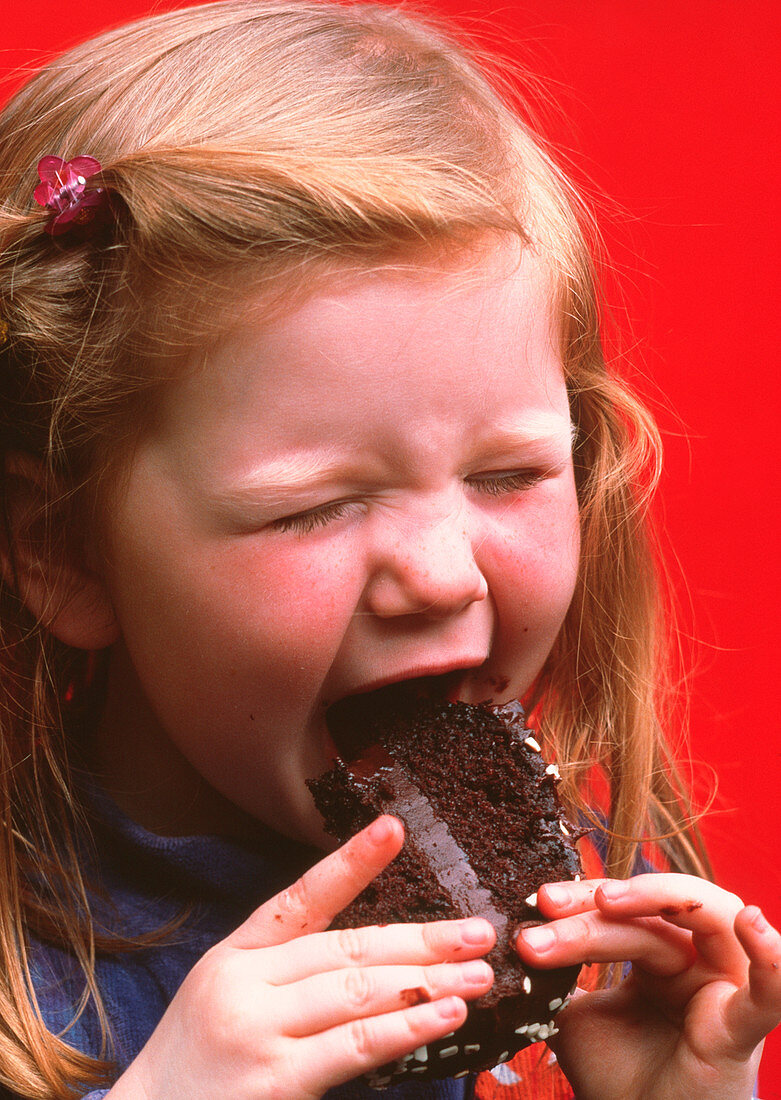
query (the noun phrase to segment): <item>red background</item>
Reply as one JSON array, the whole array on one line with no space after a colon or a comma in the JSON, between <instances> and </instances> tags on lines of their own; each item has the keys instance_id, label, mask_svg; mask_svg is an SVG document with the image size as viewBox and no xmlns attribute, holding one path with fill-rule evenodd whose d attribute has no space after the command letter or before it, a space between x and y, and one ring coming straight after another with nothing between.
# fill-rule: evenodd
<instances>
[{"instance_id":1,"label":"red background","mask_svg":"<svg viewBox=\"0 0 781 1100\"><path fill-rule=\"evenodd\" d=\"M639 5L616 0L525 0L509 7L480 0L431 0L432 9L450 13L508 57L520 60L548 79L561 113L546 112L547 133L567 151L577 181L616 203L602 201L604 233L624 291L612 298L632 334L625 346L640 371L639 384L656 409L666 442L666 467L660 508L680 565L684 624L697 640L692 710L693 759L711 763L719 775L719 795L705 825L719 879L781 924L776 828L779 822L778 619L779 598L777 349L778 185L775 103L779 22L777 0L649 0ZM106 26L145 14L148 0L112 0L97 7L38 0L7 17L0 62L6 70L68 45ZM768 1043L760 1079L762 1100L781 1099L781 1035L776 1031Z\"/></svg>"}]
</instances>

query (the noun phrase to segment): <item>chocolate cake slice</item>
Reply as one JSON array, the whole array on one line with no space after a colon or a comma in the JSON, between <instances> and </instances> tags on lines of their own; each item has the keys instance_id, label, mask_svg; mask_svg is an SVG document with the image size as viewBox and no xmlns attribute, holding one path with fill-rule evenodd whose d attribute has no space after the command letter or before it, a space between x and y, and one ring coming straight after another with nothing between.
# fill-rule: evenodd
<instances>
[{"instance_id":1,"label":"chocolate cake slice","mask_svg":"<svg viewBox=\"0 0 781 1100\"><path fill-rule=\"evenodd\" d=\"M535 903L535 891L544 882L577 878L582 870L574 842L582 833L566 820L556 790L559 775L555 765L546 765L518 703L495 707L413 700L395 692L352 697L330 709L328 722L340 755L331 771L309 784L328 831L342 842L383 812L397 816L405 824L406 840L399 857L335 920L333 928L483 915L495 925L498 942L486 958L495 970L495 983L488 993L470 1004L467 1020L456 1032L366 1077L375 1089L408 1079L459 1076L505 1062L522 1048L555 1033L554 1017L575 984L579 968L542 971L524 968L512 945L518 926L543 922Z\"/></svg>"}]
</instances>

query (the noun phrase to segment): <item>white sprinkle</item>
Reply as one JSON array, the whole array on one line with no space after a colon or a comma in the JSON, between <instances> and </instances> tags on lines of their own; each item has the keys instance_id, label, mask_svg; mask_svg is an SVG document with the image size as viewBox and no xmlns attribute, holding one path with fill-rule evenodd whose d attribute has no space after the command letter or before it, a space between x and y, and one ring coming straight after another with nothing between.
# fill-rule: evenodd
<instances>
[{"instance_id":1,"label":"white sprinkle","mask_svg":"<svg viewBox=\"0 0 781 1100\"><path fill-rule=\"evenodd\" d=\"M530 994L532 990L532 985L531 980L528 975L523 978L522 988L526 994Z\"/></svg>"},{"instance_id":2,"label":"white sprinkle","mask_svg":"<svg viewBox=\"0 0 781 1100\"><path fill-rule=\"evenodd\" d=\"M571 835L564 822L560 822L560 826L562 834L569 837Z\"/></svg>"},{"instance_id":3,"label":"white sprinkle","mask_svg":"<svg viewBox=\"0 0 781 1100\"><path fill-rule=\"evenodd\" d=\"M528 896L525 900L525 902L528 906L536 908L538 903L538 896L536 891Z\"/></svg>"},{"instance_id":4,"label":"white sprinkle","mask_svg":"<svg viewBox=\"0 0 781 1100\"><path fill-rule=\"evenodd\" d=\"M427 1066L415 1066L411 1068L411 1073L419 1073L427 1071Z\"/></svg>"},{"instance_id":5,"label":"white sprinkle","mask_svg":"<svg viewBox=\"0 0 781 1100\"><path fill-rule=\"evenodd\" d=\"M442 1058L450 1057L458 1053L459 1048L456 1044L442 1049L439 1052L439 1056Z\"/></svg>"},{"instance_id":6,"label":"white sprinkle","mask_svg":"<svg viewBox=\"0 0 781 1100\"><path fill-rule=\"evenodd\" d=\"M86 182L85 176L80 175L78 176L77 177L77 181L79 185L84 185Z\"/></svg>"},{"instance_id":7,"label":"white sprinkle","mask_svg":"<svg viewBox=\"0 0 781 1100\"><path fill-rule=\"evenodd\" d=\"M544 1024L540 1026L538 1034L538 1038L541 1040L545 1040L549 1037L550 1031L548 1025Z\"/></svg>"},{"instance_id":8,"label":"white sprinkle","mask_svg":"<svg viewBox=\"0 0 781 1100\"><path fill-rule=\"evenodd\" d=\"M528 1030L529 1025L525 1024L526 1025L522 1025L515 1029L515 1034L521 1035L525 1034Z\"/></svg>"},{"instance_id":9,"label":"white sprinkle","mask_svg":"<svg viewBox=\"0 0 781 1100\"><path fill-rule=\"evenodd\" d=\"M464 1047L464 1053L474 1053L480 1051L480 1044L466 1044Z\"/></svg>"},{"instance_id":10,"label":"white sprinkle","mask_svg":"<svg viewBox=\"0 0 781 1100\"><path fill-rule=\"evenodd\" d=\"M508 1051L504 1051L500 1056L497 1064L500 1064L508 1060L510 1056Z\"/></svg>"},{"instance_id":11,"label":"white sprinkle","mask_svg":"<svg viewBox=\"0 0 781 1100\"><path fill-rule=\"evenodd\" d=\"M573 881L578 882L582 881L582 876L579 874L575 874L574 879Z\"/></svg>"},{"instance_id":12,"label":"white sprinkle","mask_svg":"<svg viewBox=\"0 0 781 1100\"><path fill-rule=\"evenodd\" d=\"M533 1023L528 1025L527 1032L528 1037L536 1038L541 1026L543 1026L538 1023Z\"/></svg>"},{"instance_id":13,"label":"white sprinkle","mask_svg":"<svg viewBox=\"0 0 781 1100\"><path fill-rule=\"evenodd\" d=\"M406 1063L410 1061L414 1058L414 1054L413 1053L409 1053L404 1056L403 1057L402 1061Z\"/></svg>"},{"instance_id":14,"label":"white sprinkle","mask_svg":"<svg viewBox=\"0 0 781 1100\"><path fill-rule=\"evenodd\" d=\"M423 1045L414 1050L413 1054L413 1058L418 1061L422 1062L426 1062L428 1057L427 1046Z\"/></svg>"},{"instance_id":15,"label":"white sprinkle","mask_svg":"<svg viewBox=\"0 0 781 1100\"><path fill-rule=\"evenodd\" d=\"M373 1088L382 1088L389 1084L391 1080L391 1076L385 1076L383 1077L377 1077L372 1079L371 1083Z\"/></svg>"},{"instance_id":16,"label":"white sprinkle","mask_svg":"<svg viewBox=\"0 0 781 1100\"><path fill-rule=\"evenodd\" d=\"M560 773L558 768L556 764L551 764L546 767L545 772L546 775L550 775L557 779L560 779Z\"/></svg>"},{"instance_id":17,"label":"white sprinkle","mask_svg":"<svg viewBox=\"0 0 781 1100\"><path fill-rule=\"evenodd\" d=\"M555 1035L559 1034L560 1029L557 1028L553 1026L549 1026L549 1037L553 1037Z\"/></svg>"},{"instance_id":18,"label":"white sprinkle","mask_svg":"<svg viewBox=\"0 0 781 1100\"><path fill-rule=\"evenodd\" d=\"M468 1075L470 1071L468 1070L463 1070L453 1075L454 1079L462 1078Z\"/></svg>"},{"instance_id":19,"label":"white sprinkle","mask_svg":"<svg viewBox=\"0 0 781 1100\"><path fill-rule=\"evenodd\" d=\"M533 750L537 752L541 752L541 747L538 742L534 737L530 735L526 738L524 743Z\"/></svg>"},{"instance_id":20,"label":"white sprinkle","mask_svg":"<svg viewBox=\"0 0 781 1100\"><path fill-rule=\"evenodd\" d=\"M549 1002L549 1011L554 1012L561 1008L563 1004L562 998L556 998Z\"/></svg>"},{"instance_id":21,"label":"white sprinkle","mask_svg":"<svg viewBox=\"0 0 781 1100\"><path fill-rule=\"evenodd\" d=\"M451 1032L446 1034L447 1035L442 1036L442 1039L450 1038L454 1036L456 1032L452 1031Z\"/></svg>"}]
</instances>

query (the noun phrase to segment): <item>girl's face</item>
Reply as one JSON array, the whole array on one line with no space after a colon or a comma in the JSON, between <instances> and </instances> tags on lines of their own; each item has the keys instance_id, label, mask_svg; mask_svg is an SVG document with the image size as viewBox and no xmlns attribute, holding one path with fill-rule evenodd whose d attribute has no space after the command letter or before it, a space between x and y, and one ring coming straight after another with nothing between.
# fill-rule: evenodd
<instances>
[{"instance_id":1,"label":"girl's face","mask_svg":"<svg viewBox=\"0 0 781 1100\"><path fill-rule=\"evenodd\" d=\"M321 837L319 819L303 781L327 768L332 749L324 721L329 702L410 678L445 675L431 690L473 702L516 698L530 686L550 651L574 591L579 545L569 409L562 367L552 331L545 274L528 250L520 260L499 249L469 270L436 263L345 273L317 283L309 297L279 320L261 322L253 309L209 350L207 361L174 386L156 425L135 454L125 491L111 519L108 583L122 634L113 659L108 716L101 735L106 770L132 810L178 832L199 822L166 820L166 807L182 806L202 776L226 800L285 833L315 842Z\"/></svg>"}]
</instances>

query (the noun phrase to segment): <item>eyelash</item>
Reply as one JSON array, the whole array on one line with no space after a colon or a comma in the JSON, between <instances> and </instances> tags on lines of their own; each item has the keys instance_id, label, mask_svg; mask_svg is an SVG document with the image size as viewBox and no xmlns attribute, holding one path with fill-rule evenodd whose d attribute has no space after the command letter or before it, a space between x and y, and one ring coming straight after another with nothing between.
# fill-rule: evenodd
<instances>
[{"instance_id":1,"label":"eyelash","mask_svg":"<svg viewBox=\"0 0 781 1100\"><path fill-rule=\"evenodd\" d=\"M299 534L307 534L324 527L348 514L350 507L354 502L348 501L337 501L312 510L276 519L272 525L274 529L283 532L293 532ZM486 475L469 479L467 483L482 493L493 496L499 496L531 488L543 478L543 473L538 470L523 470L506 474Z\"/></svg>"},{"instance_id":2,"label":"eyelash","mask_svg":"<svg viewBox=\"0 0 781 1100\"><path fill-rule=\"evenodd\" d=\"M542 480L544 475L542 470L526 469L509 473L488 474L470 479L469 483L481 492L489 495L498 496L531 488Z\"/></svg>"},{"instance_id":3,"label":"eyelash","mask_svg":"<svg viewBox=\"0 0 781 1100\"><path fill-rule=\"evenodd\" d=\"M284 532L294 532L300 534L310 533L318 528L323 527L347 514L351 502L341 501L324 505L318 509L280 518L274 521L272 525L275 529Z\"/></svg>"}]
</instances>

